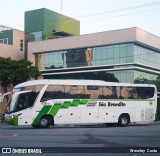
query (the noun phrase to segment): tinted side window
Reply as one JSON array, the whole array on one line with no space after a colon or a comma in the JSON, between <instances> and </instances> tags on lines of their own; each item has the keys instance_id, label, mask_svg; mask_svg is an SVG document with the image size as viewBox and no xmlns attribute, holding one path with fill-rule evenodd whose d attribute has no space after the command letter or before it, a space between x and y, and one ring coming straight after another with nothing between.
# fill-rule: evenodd
<instances>
[{"instance_id":1,"label":"tinted side window","mask_svg":"<svg viewBox=\"0 0 160 156\"><path fill-rule=\"evenodd\" d=\"M124 86L122 87L123 86L119 87L119 99L135 99L140 98L138 96L138 92L136 87L130 87Z\"/></svg>"},{"instance_id":2,"label":"tinted side window","mask_svg":"<svg viewBox=\"0 0 160 156\"><path fill-rule=\"evenodd\" d=\"M70 99L80 99L85 98L85 90L84 86L72 85L70 86L65 86L65 98Z\"/></svg>"},{"instance_id":3,"label":"tinted side window","mask_svg":"<svg viewBox=\"0 0 160 156\"><path fill-rule=\"evenodd\" d=\"M56 85L49 85L46 90L44 94L41 99L43 101L49 100L52 99L63 99L65 97L64 90L64 86Z\"/></svg>"},{"instance_id":4,"label":"tinted side window","mask_svg":"<svg viewBox=\"0 0 160 156\"><path fill-rule=\"evenodd\" d=\"M86 86L85 92L86 98L95 99L101 99L102 97L102 87L100 86Z\"/></svg>"},{"instance_id":5,"label":"tinted side window","mask_svg":"<svg viewBox=\"0 0 160 156\"><path fill-rule=\"evenodd\" d=\"M119 87L119 91L117 91L118 97L121 99L145 99L150 98L154 96L154 88L152 87L132 87L122 86L124 87Z\"/></svg>"},{"instance_id":6,"label":"tinted side window","mask_svg":"<svg viewBox=\"0 0 160 156\"><path fill-rule=\"evenodd\" d=\"M117 93L117 88L114 86L107 86L103 87L103 94L102 98L105 99L117 99L118 98Z\"/></svg>"},{"instance_id":7,"label":"tinted side window","mask_svg":"<svg viewBox=\"0 0 160 156\"><path fill-rule=\"evenodd\" d=\"M138 92L138 95L140 99L145 99L152 98L154 95L155 89L152 87L139 87L137 88Z\"/></svg>"}]
</instances>

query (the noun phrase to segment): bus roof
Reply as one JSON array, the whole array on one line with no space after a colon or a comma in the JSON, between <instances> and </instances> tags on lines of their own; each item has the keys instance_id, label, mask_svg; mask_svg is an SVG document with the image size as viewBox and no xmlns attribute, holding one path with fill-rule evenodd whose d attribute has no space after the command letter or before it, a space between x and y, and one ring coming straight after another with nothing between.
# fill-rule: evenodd
<instances>
[{"instance_id":1,"label":"bus roof","mask_svg":"<svg viewBox=\"0 0 160 156\"><path fill-rule=\"evenodd\" d=\"M81 80L65 79L42 79L40 80L33 80L24 82L19 84L14 87L14 88L18 88L32 85L43 85L47 84L64 85L83 85L98 86L96 85L101 86L109 86L107 85L112 86L139 86L143 87L143 86L145 87L150 86L155 87L155 85L151 84L137 84L125 83L111 82L107 82L100 80Z\"/></svg>"}]
</instances>

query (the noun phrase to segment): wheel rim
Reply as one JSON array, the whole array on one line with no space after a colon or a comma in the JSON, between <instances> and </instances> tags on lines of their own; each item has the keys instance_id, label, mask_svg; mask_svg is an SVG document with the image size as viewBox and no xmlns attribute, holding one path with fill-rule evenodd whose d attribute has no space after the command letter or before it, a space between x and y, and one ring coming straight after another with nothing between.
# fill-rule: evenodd
<instances>
[{"instance_id":1,"label":"wheel rim","mask_svg":"<svg viewBox=\"0 0 160 156\"><path fill-rule=\"evenodd\" d=\"M122 125L126 125L128 121L127 118L123 117L122 119L121 117L121 123Z\"/></svg>"},{"instance_id":2,"label":"wheel rim","mask_svg":"<svg viewBox=\"0 0 160 156\"><path fill-rule=\"evenodd\" d=\"M48 120L44 118L40 120L42 121L40 122L41 126L45 127L46 125L47 127L48 121Z\"/></svg>"}]
</instances>

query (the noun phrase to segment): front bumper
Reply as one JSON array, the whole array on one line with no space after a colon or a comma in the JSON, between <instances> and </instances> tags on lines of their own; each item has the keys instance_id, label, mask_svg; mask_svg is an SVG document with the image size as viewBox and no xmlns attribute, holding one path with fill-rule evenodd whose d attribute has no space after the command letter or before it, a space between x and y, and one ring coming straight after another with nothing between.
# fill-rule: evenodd
<instances>
[{"instance_id":1,"label":"front bumper","mask_svg":"<svg viewBox=\"0 0 160 156\"><path fill-rule=\"evenodd\" d=\"M18 125L18 115L11 115L13 116L9 115L5 115L5 119L6 123L10 124L11 125Z\"/></svg>"}]
</instances>

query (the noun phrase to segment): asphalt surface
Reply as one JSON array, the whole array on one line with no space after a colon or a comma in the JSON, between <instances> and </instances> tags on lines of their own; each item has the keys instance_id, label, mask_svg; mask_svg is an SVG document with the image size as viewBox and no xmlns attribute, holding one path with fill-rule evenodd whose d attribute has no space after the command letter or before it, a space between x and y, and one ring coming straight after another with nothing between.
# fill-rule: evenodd
<instances>
[{"instance_id":1,"label":"asphalt surface","mask_svg":"<svg viewBox=\"0 0 160 156\"><path fill-rule=\"evenodd\" d=\"M150 153L146 152L147 149L152 150L156 149L160 149L160 122L154 122L156 123L144 124L141 125L139 124L130 125L126 127L120 127L100 125L92 125L88 126L84 125L79 126L67 125L55 126L55 128L50 127L49 129L35 129L30 126L15 126L3 124L0 124L0 147L25 148L40 148L47 147L43 150L46 151L53 153L51 155L55 153L63 155L70 155L70 153L80 153L77 155L89 155L90 152L92 156L93 155L98 155L99 152L102 155L118 155L131 155L135 156L142 155L145 150L145 155L160 155L160 153L154 152ZM127 151L131 149L141 150L138 153L134 152Z\"/></svg>"}]
</instances>

